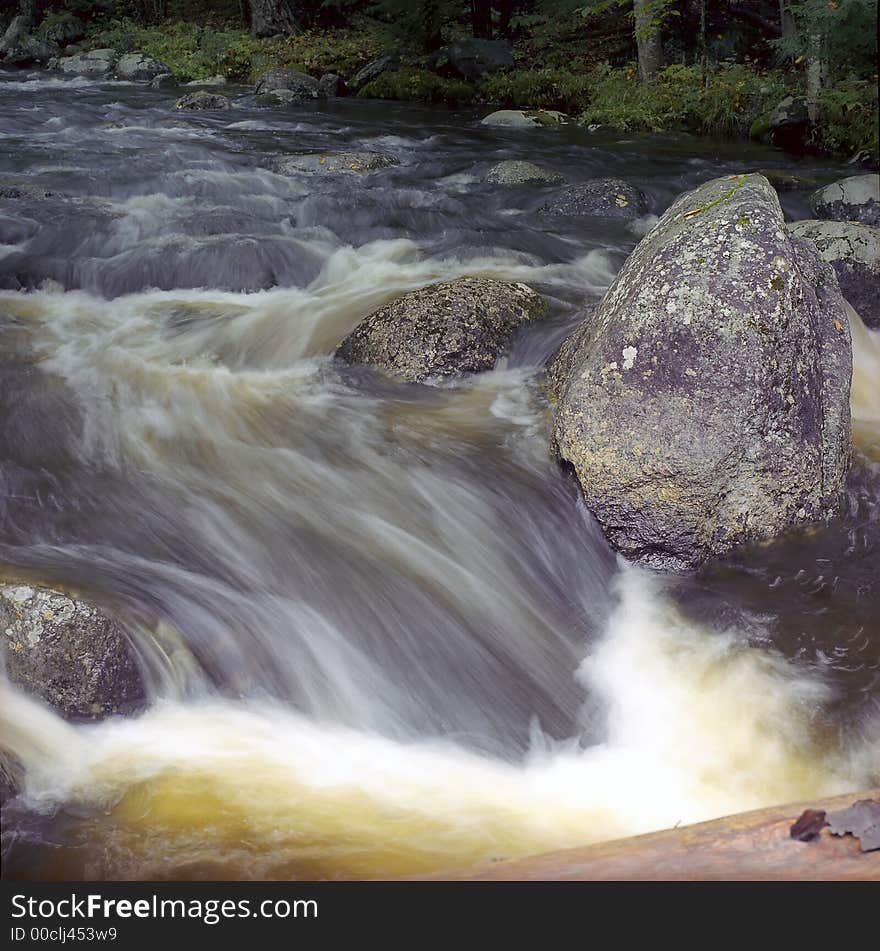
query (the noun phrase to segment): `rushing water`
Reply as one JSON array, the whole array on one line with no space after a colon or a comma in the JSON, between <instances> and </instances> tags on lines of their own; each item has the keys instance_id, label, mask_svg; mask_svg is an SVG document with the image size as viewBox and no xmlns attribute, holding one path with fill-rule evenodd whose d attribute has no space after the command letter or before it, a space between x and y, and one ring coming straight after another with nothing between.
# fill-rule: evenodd
<instances>
[{"instance_id":1,"label":"rushing water","mask_svg":"<svg viewBox=\"0 0 880 951\"><path fill-rule=\"evenodd\" d=\"M0 288L0 567L4 576L72 586L114 604L131 626L152 688L151 707L138 717L74 726L5 684L0 689L2 746L26 765L23 792L3 813L4 874L38 877L364 877L418 873L611 838L789 799L863 788L880 773L880 341L854 317L854 431L858 447L843 517L828 529L738 556L695 579L665 580L619 564L548 451L548 423L537 385L541 366L564 335L593 306L653 217L629 225L545 219L535 213L545 189L504 189L480 183L489 165L507 156L536 159L575 180L622 174L645 189L659 214L677 193L718 174L777 167L831 181L846 171L820 162L797 168L776 153L681 139L601 137L577 130L520 132L482 129L474 115L358 101L269 110L246 99L225 113L176 114L169 93L129 85L7 74L0 81ZM405 290L467 274L526 281L548 298L549 316L524 332L494 371L438 388L390 385L366 371L335 365L331 350L362 316ZM402 165L371 176L288 178L273 172L278 157L290 151L342 147L391 150ZM802 191L781 196L791 218L808 215Z\"/></svg>"}]
</instances>

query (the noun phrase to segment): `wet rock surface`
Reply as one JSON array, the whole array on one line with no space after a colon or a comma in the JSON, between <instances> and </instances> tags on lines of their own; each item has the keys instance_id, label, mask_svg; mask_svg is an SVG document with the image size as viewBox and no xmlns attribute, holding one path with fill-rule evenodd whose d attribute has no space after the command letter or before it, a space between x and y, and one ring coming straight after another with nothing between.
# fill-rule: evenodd
<instances>
[{"instance_id":1,"label":"wet rock surface","mask_svg":"<svg viewBox=\"0 0 880 951\"><path fill-rule=\"evenodd\" d=\"M281 173L289 175L304 174L354 174L380 170L399 165L399 159L388 153L365 151L352 151L350 152L308 153L288 156L280 161L278 169Z\"/></svg>"},{"instance_id":2,"label":"wet rock surface","mask_svg":"<svg viewBox=\"0 0 880 951\"><path fill-rule=\"evenodd\" d=\"M556 402L553 440L561 459L572 466L587 502L611 543L627 557L658 569L689 570L743 543L775 538L793 527L827 519L837 510L850 458L849 392L852 358L848 324L835 274L810 244L788 235L775 191L762 176L752 175L716 179L680 197L636 248L595 311L562 346L549 367L548 381Z\"/></svg>"},{"instance_id":3,"label":"wet rock surface","mask_svg":"<svg viewBox=\"0 0 880 951\"><path fill-rule=\"evenodd\" d=\"M149 82L157 77L171 72L167 65L158 60L139 52L125 53L118 59L115 69L116 78L132 81L144 81Z\"/></svg>"},{"instance_id":4,"label":"wet rock surface","mask_svg":"<svg viewBox=\"0 0 880 951\"><path fill-rule=\"evenodd\" d=\"M303 102L319 98L324 95L320 82L307 74L291 69L272 68L260 75L255 86L254 93L258 96L274 95L283 101L296 102Z\"/></svg>"},{"instance_id":5,"label":"wet rock surface","mask_svg":"<svg viewBox=\"0 0 880 951\"><path fill-rule=\"evenodd\" d=\"M115 49L104 48L57 58L56 68L64 73L95 78L108 77L112 74L119 56Z\"/></svg>"},{"instance_id":6,"label":"wet rock surface","mask_svg":"<svg viewBox=\"0 0 880 951\"><path fill-rule=\"evenodd\" d=\"M817 249L822 258L834 267L842 294L868 326L880 326L880 229L859 222L839 221L805 220L789 225L789 231L796 236L810 241Z\"/></svg>"},{"instance_id":7,"label":"wet rock surface","mask_svg":"<svg viewBox=\"0 0 880 951\"><path fill-rule=\"evenodd\" d=\"M44 700L69 719L82 720L99 719L113 714L134 712L144 704L145 688L134 653L121 626L98 607L54 589L22 584L2 584L0 588L0 625L7 674L13 683Z\"/></svg>"},{"instance_id":8,"label":"wet rock surface","mask_svg":"<svg viewBox=\"0 0 880 951\"><path fill-rule=\"evenodd\" d=\"M557 126L567 121L568 117L559 111L538 109L536 110L498 110L488 115L481 120L481 124L486 126L508 128L538 128L546 126Z\"/></svg>"},{"instance_id":9,"label":"wet rock surface","mask_svg":"<svg viewBox=\"0 0 880 951\"><path fill-rule=\"evenodd\" d=\"M810 199L810 205L817 218L845 221L857 221L874 226L880 226L880 175L873 173L839 180L814 192Z\"/></svg>"},{"instance_id":10,"label":"wet rock surface","mask_svg":"<svg viewBox=\"0 0 880 951\"><path fill-rule=\"evenodd\" d=\"M363 319L338 347L336 355L347 363L370 365L399 381L422 382L433 377L445 377L491 369L499 355L505 352L515 331L522 325L541 314L545 306L542 298L527 285L477 278L464 279L432 285L405 295Z\"/></svg>"},{"instance_id":11,"label":"wet rock surface","mask_svg":"<svg viewBox=\"0 0 880 951\"><path fill-rule=\"evenodd\" d=\"M214 110L227 109L231 107L231 101L227 96L202 90L184 96L177 100L175 107L180 110Z\"/></svg>"},{"instance_id":12,"label":"wet rock surface","mask_svg":"<svg viewBox=\"0 0 880 951\"><path fill-rule=\"evenodd\" d=\"M528 161L520 160L504 160L491 168L486 177L486 181L494 184L509 185L515 185L531 183L560 184L565 182L564 176L559 173Z\"/></svg>"},{"instance_id":13,"label":"wet rock surface","mask_svg":"<svg viewBox=\"0 0 880 951\"><path fill-rule=\"evenodd\" d=\"M556 216L588 216L621 219L629 219L638 217L648 211L647 198L640 189L621 179L606 178L597 179L562 189L539 209L541 213Z\"/></svg>"}]
</instances>

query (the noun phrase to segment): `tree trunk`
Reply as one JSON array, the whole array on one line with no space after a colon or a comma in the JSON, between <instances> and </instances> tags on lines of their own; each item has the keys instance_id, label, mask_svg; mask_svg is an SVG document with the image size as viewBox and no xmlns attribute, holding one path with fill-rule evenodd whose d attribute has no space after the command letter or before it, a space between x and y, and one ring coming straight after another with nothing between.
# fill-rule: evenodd
<instances>
[{"instance_id":1,"label":"tree trunk","mask_svg":"<svg viewBox=\"0 0 880 951\"><path fill-rule=\"evenodd\" d=\"M660 29L652 14L650 0L633 0L636 40L637 44L639 77L642 82L649 82L656 79L662 60L662 50Z\"/></svg>"},{"instance_id":2,"label":"tree trunk","mask_svg":"<svg viewBox=\"0 0 880 951\"><path fill-rule=\"evenodd\" d=\"M821 33L810 34L809 43L809 49L806 72L806 98L807 108L810 120L815 125L818 119L819 110L818 105L819 96L827 75L827 63L823 55L824 39Z\"/></svg>"},{"instance_id":3,"label":"tree trunk","mask_svg":"<svg viewBox=\"0 0 880 951\"><path fill-rule=\"evenodd\" d=\"M781 35L784 39L788 39L794 36L796 28L790 7L790 0L779 0L780 14L780 31Z\"/></svg>"},{"instance_id":4,"label":"tree trunk","mask_svg":"<svg viewBox=\"0 0 880 951\"><path fill-rule=\"evenodd\" d=\"M267 37L279 34L291 34L297 32L297 26L294 15L288 0L248 0L250 9L250 23L251 33L256 37Z\"/></svg>"},{"instance_id":5,"label":"tree trunk","mask_svg":"<svg viewBox=\"0 0 880 951\"><path fill-rule=\"evenodd\" d=\"M502 0L498 3L499 15L498 31L499 35L506 38L510 38L511 23L513 8L513 0Z\"/></svg>"},{"instance_id":6,"label":"tree trunk","mask_svg":"<svg viewBox=\"0 0 880 951\"><path fill-rule=\"evenodd\" d=\"M474 38L492 39L492 14L491 16L492 5L491 0L472 0L472 30Z\"/></svg>"},{"instance_id":7,"label":"tree trunk","mask_svg":"<svg viewBox=\"0 0 880 951\"><path fill-rule=\"evenodd\" d=\"M149 23L157 23L162 21L167 15L167 0L142 0L142 4L145 20Z\"/></svg>"},{"instance_id":8,"label":"tree trunk","mask_svg":"<svg viewBox=\"0 0 880 951\"><path fill-rule=\"evenodd\" d=\"M37 20L37 10L38 0L20 0L19 10L21 16L25 17L25 22L28 30L32 29L36 24Z\"/></svg>"}]
</instances>

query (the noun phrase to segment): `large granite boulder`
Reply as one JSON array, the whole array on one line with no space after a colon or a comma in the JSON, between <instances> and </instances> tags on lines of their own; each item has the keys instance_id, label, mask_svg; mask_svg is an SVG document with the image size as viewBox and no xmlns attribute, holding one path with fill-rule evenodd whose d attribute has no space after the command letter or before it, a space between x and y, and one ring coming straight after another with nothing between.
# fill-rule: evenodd
<instances>
[{"instance_id":1,"label":"large granite boulder","mask_svg":"<svg viewBox=\"0 0 880 951\"><path fill-rule=\"evenodd\" d=\"M388 153L359 150L353 151L302 153L288 156L279 161L278 170L283 174L289 175L304 174L354 174L380 170L399 165L399 159Z\"/></svg>"},{"instance_id":2,"label":"large granite boulder","mask_svg":"<svg viewBox=\"0 0 880 951\"><path fill-rule=\"evenodd\" d=\"M20 688L41 698L68 719L83 720L99 719L112 714L132 712L144 705L146 692L136 655L123 628L105 612L94 605L56 590L24 584L2 584L0 588L0 629L7 675Z\"/></svg>"},{"instance_id":3,"label":"large granite boulder","mask_svg":"<svg viewBox=\"0 0 880 951\"><path fill-rule=\"evenodd\" d=\"M417 382L492 369L499 355L506 351L516 330L543 312L546 302L527 285L480 278L463 278L450 282L435 284L407 294L363 319L338 347L337 356L350 364L368 364L397 380Z\"/></svg>"},{"instance_id":4,"label":"large granite boulder","mask_svg":"<svg viewBox=\"0 0 880 951\"><path fill-rule=\"evenodd\" d=\"M27 67L47 64L51 60L58 56L60 49L56 44L32 35L28 34L19 38L16 43L9 48L3 57L3 63L7 66Z\"/></svg>"},{"instance_id":5,"label":"large granite boulder","mask_svg":"<svg viewBox=\"0 0 880 951\"><path fill-rule=\"evenodd\" d=\"M811 196L810 205L817 218L845 221L860 221L871 226L880 226L880 175L874 173L845 178L817 190Z\"/></svg>"},{"instance_id":6,"label":"large granite boulder","mask_svg":"<svg viewBox=\"0 0 880 951\"><path fill-rule=\"evenodd\" d=\"M835 274L811 245L788 234L775 190L761 175L717 178L680 197L638 245L593 314L563 344L549 367L548 383L555 402L553 441L560 458L572 466L586 501L612 545L629 558L658 569L688 570L741 544L769 540L790 529L829 519L838 506L851 455L849 394L852 360L848 321Z\"/></svg>"},{"instance_id":7,"label":"large granite boulder","mask_svg":"<svg viewBox=\"0 0 880 951\"><path fill-rule=\"evenodd\" d=\"M533 184L560 184L565 182L564 176L557 172L547 169L525 160L503 160L492 167L486 175L486 181L493 184L508 185Z\"/></svg>"},{"instance_id":8,"label":"large granite boulder","mask_svg":"<svg viewBox=\"0 0 880 951\"><path fill-rule=\"evenodd\" d=\"M621 179L606 178L597 179L562 189L539 209L540 213L556 216L585 216L622 219L631 219L647 213L648 207L647 198L640 189Z\"/></svg>"},{"instance_id":9,"label":"large granite boulder","mask_svg":"<svg viewBox=\"0 0 880 951\"><path fill-rule=\"evenodd\" d=\"M867 326L880 326L880 229L854 221L839 221L807 220L788 225L790 233L813 242L822 258L834 267L843 297L849 302Z\"/></svg>"},{"instance_id":10,"label":"large granite boulder","mask_svg":"<svg viewBox=\"0 0 880 951\"><path fill-rule=\"evenodd\" d=\"M171 72L167 65L158 60L139 52L132 52L120 56L115 66L115 74L118 79L149 82L157 77Z\"/></svg>"},{"instance_id":11,"label":"large granite boulder","mask_svg":"<svg viewBox=\"0 0 880 951\"><path fill-rule=\"evenodd\" d=\"M56 66L62 73L94 78L108 77L112 75L119 56L114 49L104 48L75 54L58 58Z\"/></svg>"},{"instance_id":12,"label":"large granite boulder","mask_svg":"<svg viewBox=\"0 0 880 951\"><path fill-rule=\"evenodd\" d=\"M320 98L324 96L324 92L319 81L304 73L291 69L271 68L262 73L257 80L254 91L257 96L269 96L273 95L286 102L303 102ZM277 95L284 92L284 96Z\"/></svg>"}]
</instances>

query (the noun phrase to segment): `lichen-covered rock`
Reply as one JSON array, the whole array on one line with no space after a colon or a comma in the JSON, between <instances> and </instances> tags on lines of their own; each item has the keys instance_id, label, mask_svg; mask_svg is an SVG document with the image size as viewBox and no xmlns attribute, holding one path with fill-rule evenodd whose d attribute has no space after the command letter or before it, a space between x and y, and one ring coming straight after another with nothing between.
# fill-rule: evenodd
<instances>
[{"instance_id":1,"label":"lichen-covered rock","mask_svg":"<svg viewBox=\"0 0 880 951\"><path fill-rule=\"evenodd\" d=\"M842 179L814 192L810 200L811 207L817 218L845 221L860 221L871 226L880 226L880 176L876 173Z\"/></svg>"},{"instance_id":2,"label":"lichen-covered rock","mask_svg":"<svg viewBox=\"0 0 880 951\"><path fill-rule=\"evenodd\" d=\"M827 519L837 508L850 458L849 389L853 359L847 317L834 273L809 244L788 234L776 194L761 175L718 178L680 197L636 248L595 311L563 345L549 368L548 381L556 400L553 439L559 456L573 467L587 503L613 546L630 558L657 569L690 569L743 543L771 539L793 527Z\"/></svg>"},{"instance_id":3,"label":"lichen-covered rock","mask_svg":"<svg viewBox=\"0 0 880 951\"><path fill-rule=\"evenodd\" d=\"M537 110L498 110L481 119L481 124L486 126L506 128L538 128L548 126L557 126L567 121L568 117L563 113L552 110L535 109Z\"/></svg>"},{"instance_id":4,"label":"lichen-covered rock","mask_svg":"<svg viewBox=\"0 0 880 951\"><path fill-rule=\"evenodd\" d=\"M113 72L118 56L115 50L106 48L59 57L57 61L57 68L64 73L94 78L109 77Z\"/></svg>"},{"instance_id":5,"label":"lichen-covered rock","mask_svg":"<svg viewBox=\"0 0 880 951\"><path fill-rule=\"evenodd\" d=\"M392 51L369 62L354 74L348 81L348 86L352 91L356 92L383 73L395 71L401 68L402 62L401 54L397 51Z\"/></svg>"},{"instance_id":6,"label":"lichen-covered rock","mask_svg":"<svg viewBox=\"0 0 880 951\"><path fill-rule=\"evenodd\" d=\"M45 39L60 45L66 45L81 39L85 36L85 23L73 14L66 14L62 16L56 16L51 23L42 28L40 32Z\"/></svg>"},{"instance_id":7,"label":"lichen-covered rock","mask_svg":"<svg viewBox=\"0 0 880 951\"><path fill-rule=\"evenodd\" d=\"M857 312L867 326L880 326L880 229L858 222L840 221L806 220L788 225L790 233L813 242L822 258L834 267L843 296Z\"/></svg>"},{"instance_id":8,"label":"lichen-covered rock","mask_svg":"<svg viewBox=\"0 0 880 951\"><path fill-rule=\"evenodd\" d=\"M224 95L201 90L184 96L177 100L175 107L179 110L219 110L231 108L231 100Z\"/></svg>"},{"instance_id":9,"label":"lichen-covered rock","mask_svg":"<svg viewBox=\"0 0 880 951\"><path fill-rule=\"evenodd\" d=\"M363 319L338 347L337 356L348 363L369 365L400 381L422 382L434 377L445 377L491 369L499 355L506 352L515 330L544 311L545 304L542 298L526 285L479 278L463 278L455 281L435 284L407 294Z\"/></svg>"},{"instance_id":10,"label":"lichen-covered rock","mask_svg":"<svg viewBox=\"0 0 880 951\"><path fill-rule=\"evenodd\" d=\"M95 606L56 590L28 585L0 584L0 636L3 646L7 675L11 681L26 691L40 697L68 718L77 720L101 718L112 714L130 712L142 706L145 699L145 687L134 652L124 631L117 622Z\"/></svg>"},{"instance_id":11,"label":"lichen-covered rock","mask_svg":"<svg viewBox=\"0 0 880 951\"><path fill-rule=\"evenodd\" d=\"M169 73L170 69L166 64L141 52L124 53L118 60L115 67L115 74L117 78L132 81L151 81L158 76Z\"/></svg>"},{"instance_id":12,"label":"lichen-covered rock","mask_svg":"<svg viewBox=\"0 0 880 951\"><path fill-rule=\"evenodd\" d=\"M278 170L283 174L291 175L300 174L318 174L361 173L389 168L399 164L399 159L388 153L365 151L343 151L324 153L305 153L288 156L279 162Z\"/></svg>"},{"instance_id":13,"label":"lichen-covered rock","mask_svg":"<svg viewBox=\"0 0 880 951\"><path fill-rule=\"evenodd\" d=\"M648 209L647 198L641 190L627 182L619 179L606 178L593 180L577 185L570 186L557 192L552 198L539 209L541 213L558 216L587 216L624 219L635 218L646 213Z\"/></svg>"},{"instance_id":14,"label":"lichen-covered rock","mask_svg":"<svg viewBox=\"0 0 880 951\"><path fill-rule=\"evenodd\" d=\"M4 65L24 67L49 63L54 58L58 56L60 49L56 44L31 35L24 35L8 50L3 58Z\"/></svg>"},{"instance_id":15,"label":"lichen-covered rock","mask_svg":"<svg viewBox=\"0 0 880 951\"><path fill-rule=\"evenodd\" d=\"M348 90L345 82L341 76L333 73L329 73L322 75L319 81L320 93L325 97L332 98L345 96Z\"/></svg>"},{"instance_id":16,"label":"lichen-covered rock","mask_svg":"<svg viewBox=\"0 0 880 951\"><path fill-rule=\"evenodd\" d=\"M291 69L271 68L262 73L258 78L254 91L255 95L264 96L283 92L288 95L281 97L285 102L301 102L321 98L323 94L319 81L304 73Z\"/></svg>"},{"instance_id":17,"label":"lichen-covered rock","mask_svg":"<svg viewBox=\"0 0 880 951\"><path fill-rule=\"evenodd\" d=\"M531 162L522 160L504 160L493 166L487 174L486 181L494 184L509 185L515 185L533 183L560 184L565 182L564 176L557 172L543 168Z\"/></svg>"}]
</instances>

